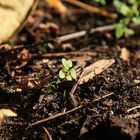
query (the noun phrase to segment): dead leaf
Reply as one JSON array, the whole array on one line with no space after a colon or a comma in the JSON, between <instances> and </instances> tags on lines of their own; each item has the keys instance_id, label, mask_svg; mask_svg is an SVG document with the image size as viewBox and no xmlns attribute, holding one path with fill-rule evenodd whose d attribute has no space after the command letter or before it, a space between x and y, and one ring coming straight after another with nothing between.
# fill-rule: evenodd
<instances>
[{"instance_id":1,"label":"dead leaf","mask_svg":"<svg viewBox=\"0 0 140 140\"><path fill-rule=\"evenodd\" d=\"M135 84L139 84L140 82L140 80L136 79L134 79L134 82Z\"/></svg>"},{"instance_id":2,"label":"dead leaf","mask_svg":"<svg viewBox=\"0 0 140 140\"><path fill-rule=\"evenodd\" d=\"M121 49L121 51L120 58L125 61L128 61L129 57L129 52L125 47Z\"/></svg>"},{"instance_id":3,"label":"dead leaf","mask_svg":"<svg viewBox=\"0 0 140 140\"><path fill-rule=\"evenodd\" d=\"M83 84L83 83L88 81L94 77L98 74L99 74L105 70L112 65L115 61L114 59L102 59L98 61L97 61L90 65L86 67L83 71L81 75L82 75L80 79L79 80L79 84Z\"/></svg>"},{"instance_id":4,"label":"dead leaf","mask_svg":"<svg viewBox=\"0 0 140 140\"><path fill-rule=\"evenodd\" d=\"M0 43L1 43L9 38L17 29L25 19L26 18L28 13L33 5L33 3L37 0L0 0Z\"/></svg>"},{"instance_id":5,"label":"dead leaf","mask_svg":"<svg viewBox=\"0 0 140 140\"><path fill-rule=\"evenodd\" d=\"M10 109L0 109L0 119L3 119L5 117L16 117L18 115Z\"/></svg>"}]
</instances>

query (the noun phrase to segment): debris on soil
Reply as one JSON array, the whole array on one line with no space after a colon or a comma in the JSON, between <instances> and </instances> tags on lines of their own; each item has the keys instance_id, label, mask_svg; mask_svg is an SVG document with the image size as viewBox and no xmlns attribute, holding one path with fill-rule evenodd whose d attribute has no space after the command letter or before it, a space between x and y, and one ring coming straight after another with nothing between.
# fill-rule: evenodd
<instances>
[{"instance_id":1,"label":"debris on soil","mask_svg":"<svg viewBox=\"0 0 140 140\"><path fill-rule=\"evenodd\" d=\"M17 34L12 37L7 44L0 44L0 111L3 109L9 109L13 111L14 115L5 117L0 122L0 140L12 139L17 140L25 139L26 140L59 140L57 139L66 140L140 140L140 55L139 32L133 36L125 38L116 39L111 25L115 19L110 18L88 12L82 9L72 9L76 11L64 17L63 17L52 9L46 5L45 1L40 1L38 6L26 23L23 29ZM78 75L77 82L76 80L70 81L64 80L57 83L57 77L59 72L62 68L61 61L64 58L72 60ZM74 6L70 5L72 8L76 8Z\"/></svg>"}]
</instances>

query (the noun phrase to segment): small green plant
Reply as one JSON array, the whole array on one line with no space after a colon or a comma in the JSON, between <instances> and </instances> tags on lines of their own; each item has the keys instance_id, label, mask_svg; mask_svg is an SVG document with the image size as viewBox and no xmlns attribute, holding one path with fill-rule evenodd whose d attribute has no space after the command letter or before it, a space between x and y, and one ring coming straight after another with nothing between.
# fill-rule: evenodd
<instances>
[{"instance_id":1,"label":"small green plant","mask_svg":"<svg viewBox=\"0 0 140 140\"><path fill-rule=\"evenodd\" d=\"M63 67L59 72L59 74L58 74L56 79L53 81L49 83L45 86L45 88L47 92L48 93L52 93L53 92L53 88L56 84L57 85L63 81L61 80L65 80L64 79L68 81L76 80L77 76L76 71L73 67L73 64L71 60L66 60L64 57L61 62L62 62ZM66 96L66 90L64 90L64 96Z\"/></svg>"},{"instance_id":2,"label":"small green plant","mask_svg":"<svg viewBox=\"0 0 140 140\"><path fill-rule=\"evenodd\" d=\"M129 27L130 24L140 25L140 13L139 8L140 4L140 0L130 0L126 1L120 0L113 0L113 4L118 14L119 13L121 15L120 18L116 24L114 24L115 34L116 37L119 38L123 36L125 34L129 35L133 35L135 33L134 30ZM94 0L98 3L103 4L101 5L106 5L107 0Z\"/></svg>"},{"instance_id":3,"label":"small green plant","mask_svg":"<svg viewBox=\"0 0 140 140\"><path fill-rule=\"evenodd\" d=\"M118 13L119 13L123 16L117 24L114 24L116 37L118 38L122 37L125 33L129 35L133 35L135 33L132 29L127 26L131 23L138 25L140 24L140 13L138 9L138 7L140 3L140 1L138 0L128 0L128 2L127 3L119 0L114 0L113 2L116 9Z\"/></svg>"},{"instance_id":4,"label":"small green plant","mask_svg":"<svg viewBox=\"0 0 140 140\"><path fill-rule=\"evenodd\" d=\"M59 72L59 78L61 79L65 79L69 81L76 80L77 77L75 69L73 68L73 64L71 60L66 60L64 57L62 60L63 67Z\"/></svg>"},{"instance_id":5,"label":"small green plant","mask_svg":"<svg viewBox=\"0 0 140 140\"><path fill-rule=\"evenodd\" d=\"M133 35L135 33L132 29L127 27L127 23L128 25L127 20L128 19L124 19L120 20L117 24L114 24L115 30L115 34L117 38L119 38L123 36L124 34Z\"/></svg>"}]
</instances>

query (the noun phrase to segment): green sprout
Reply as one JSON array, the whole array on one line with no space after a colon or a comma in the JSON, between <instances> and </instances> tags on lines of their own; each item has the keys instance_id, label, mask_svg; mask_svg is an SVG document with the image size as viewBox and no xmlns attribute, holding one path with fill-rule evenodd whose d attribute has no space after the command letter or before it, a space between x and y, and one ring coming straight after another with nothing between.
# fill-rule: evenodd
<instances>
[{"instance_id":1,"label":"green sprout","mask_svg":"<svg viewBox=\"0 0 140 140\"><path fill-rule=\"evenodd\" d=\"M121 20L118 22L120 23L114 24L115 30L115 34L117 38L118 38L122 37L125 33L129 35L133 35L135 32L130 28L128 28L125 22L125 19Z\"/></svg>"},{"instance_id":2,"label":"green sprout","mask_svg":"<svg viewBox=\"0 0 140 140\"><path fill-rule=\"evenodd\" d=\"M128 0L128 2L127 3L119 0L114 0L114 5L118 13L120 13L123 17L118 23L114 25L115 29L115 33L117 38L118 38L122 37L125 33L129 35L133 35L135 33L132 29L127 26L131 23L132 23L136 25L140 25L140 13L138 9L138 4L139 6L140 2L139 0Z\"/></svg>"},{"instance_id":3,"label":"green sprout","mask_svg":"<svg viewBox=\"0 0 140 140\"><path fill-rule=\"evenodd\" d=\"M62 62L63 67L59 72L59 74L58 74L56 79L50 82L46 85L45 84L45 88L47 92L48 93L52 93L53 91L53 87L54 89L55 85L57 85L62 82L62 80L66 79L68 81L76 80L77 78L76 70L73 68L73 64L71 60L67 60L64 58L63 57ZM66 96L66 92L64 89L64 97Z\"/></svg>"},{"instance_id":4,"label":"green sprout","mask_svg":"<svg viewBox=\"0 0 140 140\"><path fill-rule=\"evenodd\" d=\"M73 68L73 64L71 60L67 60L64 58L63 57L62 62L63 68L59 71L59 75L58 75L60 79L65 79L69 81L76 80L77 76L76 74L76 70Z\"/></svg>"},{"instance_id":5,"label":"green sprout","mask_svg":"<svg viewBox=\"0 0 140 140\"><path fill-rule=\"evenodd\" d=\"M118 23L115 23L114 26L115 32L115 36L118 38L122 37L124 34L131 35L133 35L135 33L134 30L129 27L130 24L139 25L140 25L140 13L139 8L140 4L140 0L130 0L126 1L118 0L113 0L113 4L115 9L116 9L117 13L118 13L122 16L120 17L122 18L118 19ZM94 1L103 5L106 5L107 0L96 0Z\"/></svg>"}]
</instances>

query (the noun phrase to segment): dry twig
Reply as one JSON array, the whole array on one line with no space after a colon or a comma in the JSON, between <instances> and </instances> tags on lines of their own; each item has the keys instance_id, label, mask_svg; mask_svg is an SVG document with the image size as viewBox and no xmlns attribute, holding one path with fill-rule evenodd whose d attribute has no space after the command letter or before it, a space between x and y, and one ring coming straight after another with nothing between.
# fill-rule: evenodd
<instances>
[{"instance_id":1,"label":"dry twig","mask_svg":"<svg viewBox=\"0 0 140 140\"><path fill-rule=\"evenodd\" d=\"M70 34L59 37L54 40L54 41L58 43L63 43L61 42L67 41L73 39L74 39L85 36L87 34L92 34L96 32L100 32L109 31L114 29L114 27L111 23L111 25L107 25L95 28L91 28L91 29L92 30L88 31L85 30Z\"/></svg>"},{"instance_id":2,"label":"dry twig","mask_svg":"<svg viewBox=\"0 0 140 140\"><path fill-rule=\"evenodd\" d=\"M80 79L83 75L83 71L82 71L77 82L76 82L72 88L72 89L69 94L70 95L70 99L73 105L76 106L78 105L78 101L76 99L76 95L75 97L74 93L76 89L79 84Z\"/></svg>"},{"instance_id":3,"label":"dry twig","mask_svg":"<svg viewBox=\"0 0 140 140\"><path fill-rule=\"evenodd\" d=\"M23 49L24 48L28 48L33 47L39 45L43 45L49 43L61 43L69 40L74 39L85 36L87 34L94 34L95 32L99 32L110 31L114 29L114 27L111 23L111 25L107 25L95 28L91 28L91 30L89 31L84 30L82 31L77 32L66 35L64 35L55 39L50 40L46 41L43 41L31 44L26 45L22 46L24 45L19 45L18 47L10 49L11 50L5 51L0 51L0 54L4 54L5 56L5 53L9 53L13 51L18 51Z\"/></svg>"},{"instance_id":4,"label":"dry twig","mask_svg":"<svg viewBox=\"0 0 140 140\"><path fill-rule=\"evenodd\" d=\"M49 132L46 127L43 127L44 130L47 136L47 140L53 140Z\"/></svg>"},{"instance_id":5,"label":"dry twig","mask_svg":"<svg viewBox=\"0 0 140 140\"><path fill-rule=\"evenodd\" d=\"M127 109L126 112L129 112L135 109L140 108L140 105L137 105L137 106Z\"/></svg>"},{"instance_id":6,"label":"dry twig","mask_svg":"<svg viewBox=\"0 0 140 140\"><path fill-rule=\"evenodd\" d=\"M82 8L91 12L102 15L103 16L108 17L113 19L117 18L117 15L115 13L107 12L106 10L99 8L89 5L77 0L62 0L64 1L72 4Z\"/></svg>"},{"instance_id":7,"label":"dry twig","mask_svg":"<svg viewBox=\"0 0 140 140\"><path fill-rule=\"evenodd\" d=\"M87 104L81 105L72 109L68 111L56 114L44 119L38 121L31 124L30 126L34 126L39 125L46 122L57 118L68 114L80 109L83 107L87 106L87 105L91 104L91 103L85 103ZM93 104L94 103L101 100L102 99L106 98L114 94L115 93L110 93L94 100L92 103Z\"/></svg>"},{"instance_id":8,"label":"dry twig","mask_svg":"<svg viewBox=\"0 0 140 140\"><path fill-rule=\"evenodd\" d=\"M45 119L43 119L31 124L30 126L40 125L38 124L40 124L54 119L65 115L73 112L83 107L83 105L81 105L77 107L66 112L59 113L51 116Z\"/></svg>"}]
</instances>

